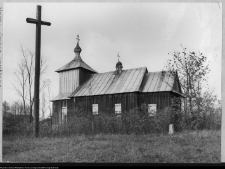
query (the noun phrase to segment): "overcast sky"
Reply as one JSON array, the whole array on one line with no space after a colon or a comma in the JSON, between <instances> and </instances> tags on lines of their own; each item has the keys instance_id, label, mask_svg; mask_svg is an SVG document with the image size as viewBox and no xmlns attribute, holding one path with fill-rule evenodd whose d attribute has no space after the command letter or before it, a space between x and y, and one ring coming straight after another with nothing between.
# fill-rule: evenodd
<instances>
[{"instance_id":1,"label":"overcast sky","mask_svg":"<svg viewBox=\"0 0 225 169\"><path fill-rule=\"evenodd\" d=\"M221 98L221 65L222 43L222 5L217 3L4 3L3 28L3 100L9 101L19 98L11 84L15 78L13 74L21 54L20 49L20 43L35 52L35 25L26 23L26 18L36 18L36 11L37 5L42 5L42 20L51 22L51 26L42 26L41 54L49 58L48 62L49 66L44 78L51 80L51 91L54 96L58 95L59 77L55 71L73 59L75 55L73 51L77 42L76 37L78 33L80 37L81 57L85 62L99 73L111 71L115 71L115 66L118 59L117 54L119 51L121 58L120 60L123 64L123 69L128 69L140 67L147 67L149 72L157 71L161 71L169 58L172 56L167 53L181 50L181 44L190 50L197 51L201 51L207 58L210 63L211 72L209 80L210 87L215 89L216 94Z\"/></svg>"}]
</instances>

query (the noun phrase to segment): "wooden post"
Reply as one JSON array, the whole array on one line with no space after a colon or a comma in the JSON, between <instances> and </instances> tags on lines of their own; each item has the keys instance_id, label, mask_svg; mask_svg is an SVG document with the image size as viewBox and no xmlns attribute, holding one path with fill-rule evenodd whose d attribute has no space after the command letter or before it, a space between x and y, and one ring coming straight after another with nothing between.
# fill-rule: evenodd
<instances>
[{"instance_id":1,"label":"wooden post","mask_svg":"<svg viewBox=\"0 0 225 169\"><path fill-rule=\"evenodd\" d=\"M40 61L41 43L41 25L45 25L50 26L51 24L52 23L48 22L41 21L41 7L39 4L37 7L37 12L36 19L27 18L26 20L28 24L29 23L36 24L36 38L35 55L35 78L34 95L34 115L35 127L34 129L35 133L35 137L38 137L39 135L39 93L40 75Z\"/></svg>"}]
</instances>

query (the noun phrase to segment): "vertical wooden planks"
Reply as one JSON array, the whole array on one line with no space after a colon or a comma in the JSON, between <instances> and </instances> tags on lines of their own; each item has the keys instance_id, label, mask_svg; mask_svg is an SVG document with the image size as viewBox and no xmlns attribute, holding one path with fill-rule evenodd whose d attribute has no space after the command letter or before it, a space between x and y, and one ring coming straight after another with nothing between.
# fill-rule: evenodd
<instances>
[{"instance_id":1,"label":"vertical wooden planks","mask_svg":"<svg viewBox=\"0 0 225 169\"><path fill-rule=\"evenodd\" d=\"M59 73L59 94L64 93L71 93L78 87L79 83L79 70L77 69L73 69L75 70L70 70L62 72Z\"/></svg>"}]
</instances>

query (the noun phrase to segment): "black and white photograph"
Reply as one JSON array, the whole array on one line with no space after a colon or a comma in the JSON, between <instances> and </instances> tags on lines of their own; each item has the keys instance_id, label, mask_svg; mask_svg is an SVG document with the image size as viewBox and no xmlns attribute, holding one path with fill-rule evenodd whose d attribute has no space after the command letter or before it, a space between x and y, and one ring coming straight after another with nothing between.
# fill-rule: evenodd
<instances>
[{"instance_id":1,"label":"black and white photograph","mask_svg":"<svg viewBox=\"0 0 225 169\"><path fill-rule=\"evenodd\" d=\"M62 2L24 2L4 2L1 9L3 30L1 35L2 43L1 51L3 56L1 60L3 93L2 100L2 162L7 163L106 163L136 163L140 164L165 163L221 163L221 154L222 96L221 92L222 56L222 3L214 2L143 2L139 1L127 2L123 1L113 2Z\"/></svg>"}]
</instances>

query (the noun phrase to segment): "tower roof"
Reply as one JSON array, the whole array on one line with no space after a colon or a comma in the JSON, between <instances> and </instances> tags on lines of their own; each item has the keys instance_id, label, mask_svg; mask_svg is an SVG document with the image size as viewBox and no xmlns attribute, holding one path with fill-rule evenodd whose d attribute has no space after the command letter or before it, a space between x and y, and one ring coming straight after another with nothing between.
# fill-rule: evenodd
<instances>
[{"instance_id":1,"label":"tower roof","mask_svg":"<svg viewBox=\"0 0 225 169\"><path fill-rule=\"evenodd\" d=\"M60 72L68 70L70 70L78 68L82 68L86 69L95 73L98 73L88 65L81 59L77 58L79 59L74 59L62 67L56 70L56 72Z\"/></svg>"}]
</instances>

